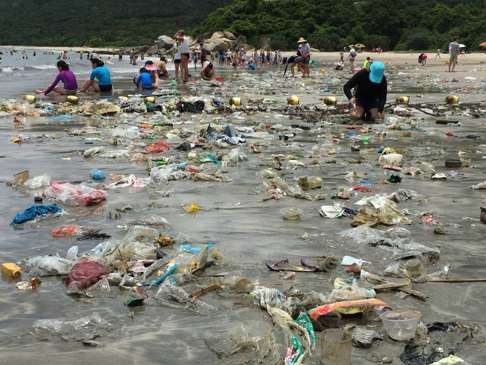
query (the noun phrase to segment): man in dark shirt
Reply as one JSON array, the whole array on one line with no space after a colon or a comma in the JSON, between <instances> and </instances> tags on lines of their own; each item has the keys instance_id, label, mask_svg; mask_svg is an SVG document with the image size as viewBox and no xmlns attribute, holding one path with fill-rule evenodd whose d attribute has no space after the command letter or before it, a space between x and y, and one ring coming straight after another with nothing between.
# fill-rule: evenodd
<instances>
[{"instance_id":1,"label":"man in dark shirt","mask_svg":"<svg viewBox=\"0 0 486 365\"><path fill-rule=\"evenodd\" d=\"M350 101L354 107L350 115L355 119L362 119L366 121L374 121L377 119L383 119L383 113L387 95L387 81L384 75L384 66L383 62L373 62L369 70L363 69L355 74L344 86L344 92L346 96ZM355 90L354 97L351 89Z\"/></svg>"}]
</instances>

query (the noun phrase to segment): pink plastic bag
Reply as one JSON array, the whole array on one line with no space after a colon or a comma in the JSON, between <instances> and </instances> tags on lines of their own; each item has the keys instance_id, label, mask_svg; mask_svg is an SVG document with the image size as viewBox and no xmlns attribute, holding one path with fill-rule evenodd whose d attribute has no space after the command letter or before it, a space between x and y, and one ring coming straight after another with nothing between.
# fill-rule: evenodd
<instances>
[{"instance_id":1,"label":"pink plastic bag","mask_svg":"<svg viewBox=\"0 0 486 365\"><path fill-rule=\"evenodd\" d=\"M146 146L145 148L145 152L150 153L161 153L166 152L168 151L170 147L168 143L164 141L157 141L153 143Z\"/></svg>"},{"instance_id":2,"label":"pink plastic bag","mask_svg":"<svg viewBox=\"0 0 486 365\"><path fill-rule=\"evenodd\" d=\"M65 278L65 283L69 286L74 286L78 289L85 289L98 282L103 276L108 274L109 270L100 262L93 259L82 259L73 266L66 279Z\"/></svg>"},{"instance_id":3,"label":"pink plastic bag","mask_svg":"<svg viewBox=\"0 0 486 365\"><path fill-rule=\"evenodd\" d=\"M92 188L88 186L80 184L81 185L75 185L70 183L58 182L54 181L49 184L49 187L46 192L46 196L53 198L67 204L74 205L79 205L90 206L98 204L106 200L107 194L105 191Z\"/></svg>"}]
</instances>

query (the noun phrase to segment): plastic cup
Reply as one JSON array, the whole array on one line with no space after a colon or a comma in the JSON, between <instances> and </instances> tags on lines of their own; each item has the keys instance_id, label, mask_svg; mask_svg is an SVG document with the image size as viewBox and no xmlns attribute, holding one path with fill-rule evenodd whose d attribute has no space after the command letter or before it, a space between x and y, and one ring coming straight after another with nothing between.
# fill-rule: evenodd
<instances>
[{"instance_id":1,"label":"plastic cup","mask_svg":"<svg viewBox=\"0 0 486 365\"><path fill-rule=\"evenodd\" d=\"M387 311L380 315L384 328L388 335L393 339L397 341L407 341L415 337L417 327L421 318L421 313L414 310L410 310L405 309L401 310Z\"/></svg>"},{"instance_id":2,"label":"plastic cup","mask_svg":"<svg viewBox=\"0 0 486 365\"><path fill-rule=\"evenodd\" d=\"M324 334L319 343L321 354L321 365L351 365L352 345L352 338L351 334L340 329L329 329L324 332Z\"/></svg>"},{"instance_id":3,"label":"plastic cup","mask_svg":"<svg viewBox=\"0 0 486 365\"><path fill-rule=\"evenodd\" d=\"M366 136L362 136L362 140L363 144L367 145L368 143L369 145L369 136L365 135Z\"/></svg>"}]
</instances>

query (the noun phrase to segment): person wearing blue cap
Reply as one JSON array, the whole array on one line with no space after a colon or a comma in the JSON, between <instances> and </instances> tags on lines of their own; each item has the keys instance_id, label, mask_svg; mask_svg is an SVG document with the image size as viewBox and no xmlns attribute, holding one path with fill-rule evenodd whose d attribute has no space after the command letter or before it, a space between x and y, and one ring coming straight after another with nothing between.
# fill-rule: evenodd
<instances>
[{"instance_id":1,"label":"person wearing blue cap","mask_svg":"<svg viewBox=\"0 0 486 365\"><path fill-rule=\"evenodd\" d=\"M362 119L366 121L374 121L377 119L383 119L383 112L387 97L387 81L384 73L385 67L383 62L375 61L371 65L369 70L363 69L356 73L343 87L345 95L350 101L353 107L350 115L355 119ZM352 92L354 88L354 97Z\"/></svg>"}]
</instances>

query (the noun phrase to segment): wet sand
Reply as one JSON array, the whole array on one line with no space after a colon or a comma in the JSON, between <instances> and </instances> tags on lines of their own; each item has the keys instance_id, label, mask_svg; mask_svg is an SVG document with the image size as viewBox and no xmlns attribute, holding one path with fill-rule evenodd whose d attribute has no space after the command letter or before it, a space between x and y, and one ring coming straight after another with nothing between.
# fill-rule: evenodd
<instances>
[{"instance_id":1,"label":"wet sand","mask_svg":"<svg viewBox=\"0 0 486 365\"><path fill-rule=\"evenodd\" d=\"M387 125L373 125L369 131L350 130L346 116L321 115L311 120L301 116L282 113L288 94L298 94L304 105L316 104L323 95L336 94L343 103L342 84L349 73L332 71L332 64L339 54L320 54L315 57L320 62L311 79L282 79L281 71L267 70L255 75L244 72L225 73L226 81L222 88L212 88L201 82L178 88L181 93L191 95L216 95L226 101L231 95L241 95L244 100L267 98L276 109L247 114L209 115L183 114L172 119L176 127L193 130L207 124L253 127L261 123L282 127L271 131L269 140L248 139L265 145L262 154L251 153L248 144L240 146L250 159L227 171L230 183L175 181L165 185L151 185L139 191L128 189L109 192L108 202L100 207L70 210L71 214L17 230L9 226L12 216L32 203L32 195L0 185L0 230L0 261L20 259L40 254L64 254L71 244L79 244L81 252L93 248L98 242L76 242L52 239L48 232L55 226L72 223L97 226L118 239L124 234L124 226L149 215L165 216L175 230L195 242L215 241L224 258L223 266L209 269L207 274L224 272L246 276L263 285L284 290L291 287L328 293L335 277L346 275L342 269L329 273L297 273L295 280L284 281L281 274L268 272L263 261L273 258L331 255L351 255L371 261L370 270L379 273L390 260L391 252L343 240L338 233L350 227L350 219L328 220L319 216L319 206L333 204L331 197L340 186L351 186L344 178L345 172L355 171L375 182L375 193L390 193L399 189L411 189L425 197L401 203L399 208L409 210L414 223L408 227L414 240L441 250L440 261L426 268L430 273L450 264L453 276L486 277L484 237L486 226L479 222L479 207L486 197L484 191L472 191L470 186L486 179L486 151L479 146L486 144L485 105L478 107L483 111L478 118L468 114L467 106L459 112L452 109L449 118L461 121L461 126L435 125L435 118L425 115L415 116L416 125L405 130L389 130ZM39 291L33 293L18 291L11 282L0 280L0 353L4 364L52 363L157 364L218 363L218 358L208 349L204 339L243 326L253 336L260 336L273 327L267 315L244 297L227 294L209 294L202 299L217 308L217 312L202 316L180 309L152 306L137 307L132 316L123 304L126 294L113 288L113 295L84 299L68 296L61 281L56 278L44 279ZM2 171L0 177L3 182L20 170L28 169L33 177L45 173L59 180L88 181L91 168L100 168L111 174L134 174L145 177L145 167L131 163L125 159L84 159L79 153L92 146L81 136L67 135L70 130L94 124L107 131L114 126L136 125L135 116L128 115L125 122L116 117L107 119L76 117L76 123L60 123L46 118L30 118L21 132L12 128L11 118L1 118L0 130ZM484 55L467 55L454 74L445 73L444 61L430 60L425 69L418 65L414 55L385 54L380 58L387 62L391 89L390 102L398 95L411 95L413 104L428 103L444 105L444 97L451 93L459 94L465 103L486 100ZM413 286L429 296L425 303L411 297L402 299L395 293L379 294L380 298L396 308L416 308L422 312L424 322L460 320L484 327L483 307L486 297L485 284L442 284L426 283ZM304 167L286 168L280 173L290 182L302 175L321 175L327 199L319 203L286 197L278 201L262 201L264 190L260 173L277 154L292 155L306 163ZM33 322L42 318L77 318L97 311L114 324L114 331L97 340L102 347L93 349L54 338L45 343L29 335ZM471 160L471 167L461 169L446 181L433 181L426 177L404 176L400 185L387 184L384 172L377 164L377 150L381 145L400 149L408 166L423 161L431 162L439 172L451 173L443 167L445 157L463 150ZM388 339L369 350L353 349L353 364L372 364L370 353L388 356L397 364L404 345ZM433 235L433 227L420 223L419 214L430 211L449 231L445 236ZM472 364L485 364L484 345L468 347L458 355ZM299 207L304 211L301 222L283 221L279 211L285 207ZM370 135L370 144L360 144L361 152L351 152L351 133ZM107 211L128 204L134 209L115 222L107 218ZM197 215L186 215L180 206L191 201L197 201L205 210ZM19 133L30 136L32 141L18 146L6 142ZM350 207L366 194L361 193L342 203ZM317 146L324 151L315 164L311 151ZM279 134L296 133L289 141L279 140ZM295 124L306 126L311 130L295 128ZM385 139L378 136L381 131L387 131ZM220 363L235 363L226 358ZM175 153L182 161L185 154ZM94 145L108 145L103 141Z\"/></svg>"}]
</instances>

